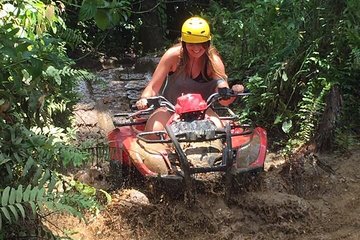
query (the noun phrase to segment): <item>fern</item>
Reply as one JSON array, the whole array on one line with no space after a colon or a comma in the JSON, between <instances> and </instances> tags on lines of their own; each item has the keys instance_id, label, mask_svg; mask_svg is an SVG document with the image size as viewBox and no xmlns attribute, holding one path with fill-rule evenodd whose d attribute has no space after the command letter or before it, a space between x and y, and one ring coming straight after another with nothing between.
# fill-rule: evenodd
<instances>
[{"instance_id":1,"label":"fern","mask_svg":"<svg viewBox=\"0 0 360 240\"><path fill-rule=\"evenodd\" d=\"M85 80L92 80L96 77L91 73L85 70L80 70L71 68L70 66L66 66L61 69L58 69L53 66L48 66L48 67L44 73L45 76L48 77L53 78L58 85L61 85L63 81L62 82L62 77L68 77L72 78L76 81Z\"/></svg>"},{"instance_id":2,"label":"fern","mask_svg":"<svg viewBox=\"0 0 360 240\"><path fill-rule=\"evenodd\" d=\"M55 236L51 231L46 228L42 226L32 226L30 229L30 227L26 229L21 229L17 228L15 232L16 232L16 237L14 233L8 238L3 234L2 236L0 233L0 239L19 239L36 240L40 239L53 240L61 239L62 240L67 239L71 239L72 238L67 238ZM15 227L20 227L18 226L12 226Z\"/></svg>"},{"instance_id":3,"label":"fern","mask_svg":"<svg viewBox=\"0 0 360 240\"><path fill-rule=\"evenodd\" d=\"M53 233L46 229L42 227L38 227L34 229L30 229L27 231L22 233L23 237L25 237L28 239L35 239L33 240L40 239L54 240L61 239L66 239L61 237L59 237L54 235ZM68 239L70 238L65 238Z\"/></svg>"},{"instance_id":4,"label":"fern","mask_svg":"<svg viewBox=\"0 0 360 240\"><path fill-rule=\"evenodd\" d=\"M0 187L4 187L14 180L24 184L31 179L33 185L37 185L41 177L50 176L49 169L60 170L63 165L65 167L71 165L79 166L87 161L87 154L83 153L71 145L72 141L71 137L62 129L53 127L35 128L29 130L19 124L11 126L5 124L0 132L2 136L0 150L0 176L2 180Z\"/></svg>"},{"instance_id":5,"label":"fern","mask_svg":"<svg viewBox=\"0 0 360 240\"><path fill-rule=\"evenodd\" d=\"M329 84L321 89L320 93L317 93L318 88L314 87L314 82L316 81L320 82L325 79L315 78L307 84L308 88L306 90L302 99L299 103L299 112L297 115L300 120L300 129L296 135L298 139L302 143L309 141L312 137L320 116L324 109L325 103L324 97L328 92L332 84Z\"/></svg>"},{"instance_id":6,"label":"fern","mask_svg":"<svg viewBox=\"0 0 360 240\"><path fill-rule=\"evenodd\" d=\"M88 207L94 206L94 200L85 199L85 197L78 194L66 194L62 193L65 197L58 198L52 191L55 184L51 187L51 182L48 188L28 185L24 190L22 185L19 185L17 189L8 186L3 191L0 196L1 207L0 210L0 231L4 225L17 223L20 219L24 220L30 213L34 217L39 211L41 212L50 210L53 211L58 211L70 214L79 218L80 219L85 219L80 210ZM74 207L71 205L77 205Z\"/></svg>"},{"instance_id":7,"label":"fern","mask_svg":"<svg viewBox=\"0 0 360 240\"><path fill-rule=\"evenodd\" d=\"M93 80L95 77L96 76L92 73L85 70L82 70L74 69L68 66L65 66L63 69L59 70L59 75L72 77L76 79L77 81L84 80Z\"/></svg>"},{"instance_id":8,"label":"fern","mask_svg":"<svg viewBox=\"0 0 360 240\"><path fill-rule=\"evenodd\" d=\"M97 8L98 6L91 1L84 1L83 5L81 7L79 15L79 19L83 21L88 20L95 17L96 11L97 13Z\"/></svg>"},{"instance_id":9,"label":"fern","mask_svg":"<svg viewBox=\"0 0 360 240\"><path fill-rule=\"evenodd\" d=\"M44 209L45 205L48 209L55 210L60 210L69 213L78 217L82 218L82 215L74 208L70 206L54 201L53 195L47 190L43 187L39 187L37 186L33 187L29 184L24 190L22 185L19 185L17 189L16 188L6 187L3 191L0 196L1 203L0 214L1 215L0 222L0 231L3 225L3 220L6 223L15 223L22 219L24 220L29 213L28 209L30 208L32 210L32 214L35 215L39 209Z\"/></svg>"},{"instance_id":10,"label":"fern","mask_svg":"<svg viewBox=\"0 0 360 240\"><path fill-rule=\"evenodd\" d=\"M79 30L75 30L68 28L60 28L58 32L57 31L57 36L59 37L68 44L71 48L73 51L83 40L82 36Z\"/></svg>"},{"instance_id":11,"label":"fern","mask_svg":"<svg viewBox=\"0 0 360 240\"><path fill-rule=\"evenodd\" d=\"M352 61L350 63L351 67L353 67L356 71L356 69L359 70L360 68L360 48L353 48L351 51Z\"/></svg>"}]
</instances>

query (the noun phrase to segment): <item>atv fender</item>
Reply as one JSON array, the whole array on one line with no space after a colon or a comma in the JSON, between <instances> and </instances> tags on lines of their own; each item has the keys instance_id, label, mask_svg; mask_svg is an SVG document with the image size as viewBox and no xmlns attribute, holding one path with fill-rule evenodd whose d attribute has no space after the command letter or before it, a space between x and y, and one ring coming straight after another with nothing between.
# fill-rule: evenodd
<instances>
[{"instance_id":1,"label":"atv fender","mask_svg":"<svg viewBox=\"0 0 360 240\"><path fill-rule=\"evenodd\" d=\"M168 148L166 144L156 143L148 143L138 140L132 139L129 144L129 150L128 154L132 162L136 167L143 175L148 176L166 175L169 173L170 167L168 163ZM126 141L123 143L126 144Z\"/></svg>"}]
</instances>

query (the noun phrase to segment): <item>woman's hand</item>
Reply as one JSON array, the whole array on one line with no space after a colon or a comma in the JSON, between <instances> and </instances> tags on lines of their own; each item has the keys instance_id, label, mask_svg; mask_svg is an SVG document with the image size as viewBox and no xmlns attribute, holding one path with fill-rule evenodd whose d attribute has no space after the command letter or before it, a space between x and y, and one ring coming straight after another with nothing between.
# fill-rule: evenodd
<instances>
[{"instance_id":1,"label":"woman's hand","mask_svg":"<svg viewBox=\"0 0 360 240\"><path fill-rule=\"evenodd\" d=\"M235 92L233 93L243 93L244 91L244 86L241 84L236 84L234 85L233 85L231 89Z\"/></svg>"},{"instance_id":2,"label":"woman's hand","mask_svg":"<svg viewBox=\"0 0 360 240\"><path fill-rule=\"evenodd\" d=\"M244 86L241 84L236 84L231 87L231 88L235 94L244 92ZM236 98L237 97L229 97L231 98L224 100L226 99L223 99L219 101L221 105L226 106L227 106L233 102Z\"/></svg>"},{"instance_id":3,"label":"woman's hand","mask_svg":"<svg viewBox=\"0 0 360 240\"><path fill-rule=\"evenodd\" d=\"M135 106L136 104L136 106L139 110L146 109L148 106L148 102L146 98L141 98L136 102Z\"/></svg>"}]
</instances>

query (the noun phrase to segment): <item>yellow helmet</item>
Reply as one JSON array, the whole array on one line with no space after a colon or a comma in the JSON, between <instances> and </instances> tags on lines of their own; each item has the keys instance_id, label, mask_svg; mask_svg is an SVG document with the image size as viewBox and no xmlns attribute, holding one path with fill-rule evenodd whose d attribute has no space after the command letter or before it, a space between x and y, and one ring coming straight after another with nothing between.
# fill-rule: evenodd
<instances>
[{"instance_id":1,"label":"yellow helmet","mask_svg":"<svg viewBox=\"0 0 360 240\"><path fill-rule=\"evenodd\" d=\"M181 41L188 43L201 43L209 41L211 39L209 23L208 25L207 21L202 18L198 17L192 17L188 19L187 19L182 26L181 35Z\"/></svg>"}]
</instances>

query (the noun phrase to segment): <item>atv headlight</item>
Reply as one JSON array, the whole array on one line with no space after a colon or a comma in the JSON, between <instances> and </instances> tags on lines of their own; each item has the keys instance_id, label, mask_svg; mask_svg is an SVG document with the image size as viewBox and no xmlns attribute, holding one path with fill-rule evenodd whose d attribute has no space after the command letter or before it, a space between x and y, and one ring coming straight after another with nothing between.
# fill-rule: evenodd
<instances>
[{"instance_id":1,"label":"atv headlight","mask_svg":"<svg viewBox=\"0 0 360 240\"><path fill-rule=\"evenodd\" d=\"M249 142L238 149L236 153L236 167L238 168L242 168L247 167L251 164L256 161L259 155L260 147L260 137L258 134L254 134L250 142Z\"/></svg>"}]
</instances>

